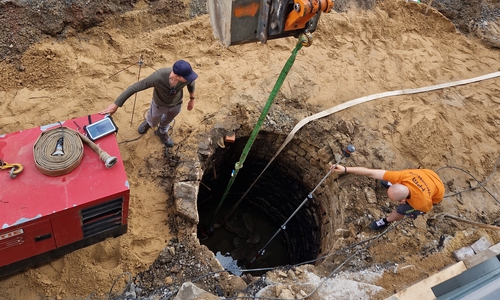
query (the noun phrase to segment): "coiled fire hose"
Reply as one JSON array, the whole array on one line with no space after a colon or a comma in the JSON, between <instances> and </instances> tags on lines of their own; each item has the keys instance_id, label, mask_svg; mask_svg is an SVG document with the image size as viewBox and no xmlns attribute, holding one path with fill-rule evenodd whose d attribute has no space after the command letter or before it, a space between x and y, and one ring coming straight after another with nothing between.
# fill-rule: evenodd
<instances>
[{"instance_id":1,"label":"coiled fire hose","mask_svg":"<svg viewBox=\"0 0 500 300\"><path fill-rule=\"evenodd\" d=\"M106 168L111 168L116 163L117 158L110 155L88 138L75 130L62 126L42 133L34 144L33 152L35 164L38 170L42 173L49 176L58 176L70 173L78 166L83 158L83 142L89 146L99 157L105 164Z\"/></svg>"}]
</instances>

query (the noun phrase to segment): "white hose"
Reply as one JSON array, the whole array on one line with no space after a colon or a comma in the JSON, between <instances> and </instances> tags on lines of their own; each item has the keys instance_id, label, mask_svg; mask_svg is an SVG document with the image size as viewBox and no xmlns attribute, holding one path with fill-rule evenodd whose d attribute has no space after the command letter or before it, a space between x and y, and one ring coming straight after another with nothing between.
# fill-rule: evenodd
<instances>
[{"instance_id":1,"label":"white hose","mask_svg":"<svg viewBox=\"0 0 500 300\"><path fill-rule=\"evenodd\" d=\"M370 101L387 97L402 95L406 95L427 92L445 88L468 84L485 80L495 78L500 76L500 71L468 79L424 87L412 89L407 89L385 92L362 97L352 100L346 102L302 119L292 130L283 143L259 175L245 193L245 196L274 160L284 148L293 138L296 132L309 122L329 115L359 104L365 103Z\"/></svg>"}]
</instances>

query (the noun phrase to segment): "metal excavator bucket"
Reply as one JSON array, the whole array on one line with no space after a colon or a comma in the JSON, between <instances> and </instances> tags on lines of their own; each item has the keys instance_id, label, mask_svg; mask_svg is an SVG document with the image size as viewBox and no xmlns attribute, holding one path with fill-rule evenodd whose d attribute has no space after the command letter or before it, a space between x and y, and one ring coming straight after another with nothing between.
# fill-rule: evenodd
<instances>
[{"instance_id":1,"label":"metal excavator bucket","mask_svg":"<svg viewBox=\"0 0 500 300\"><path fill-rule=\"evenodd\" d=\"M213 28L215 37L225 46L241 44L260 41L265 44L267 40L291 36L296 37L305 32L314 32L316 28L321 12L330 12L334 4L333 0L207 0L211 24Z\"/></svg>"}]
</instances>

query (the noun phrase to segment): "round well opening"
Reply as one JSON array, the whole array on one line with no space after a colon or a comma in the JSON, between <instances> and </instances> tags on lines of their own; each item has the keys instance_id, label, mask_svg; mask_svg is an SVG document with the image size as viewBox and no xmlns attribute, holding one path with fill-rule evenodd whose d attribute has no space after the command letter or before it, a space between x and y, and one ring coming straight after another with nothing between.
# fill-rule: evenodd
<instances>
[{"instance_id":1,"label":"round well opening","mask_svg":"<svg viewBox=\"0 0 500 300\"><path fill-rule=\"evenodd\" d=\"M317 208L307 197L309 192L305 184L298 180L301 168L293 161L287 161L277 158L255 182L275 152L269 145L268 141L278 139L278 135L268 135L263 138L261 133L255 142L226 197L217 210L234 170L235 163L239 160L248 139L239 138L235 143L219 149L207 160L198 196L199 228L200 243L208 247L216 256L225 268L252 269L273 267L299 263L313 259L319 254L320 232ZM304 202L304 206L296 210Z\"/></svg>"}]
</instances>

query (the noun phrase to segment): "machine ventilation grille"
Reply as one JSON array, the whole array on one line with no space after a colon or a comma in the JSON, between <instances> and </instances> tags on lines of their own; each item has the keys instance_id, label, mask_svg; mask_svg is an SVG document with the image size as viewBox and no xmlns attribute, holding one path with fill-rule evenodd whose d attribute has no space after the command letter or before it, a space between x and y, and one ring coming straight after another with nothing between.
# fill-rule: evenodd
<instances>
[{"instance_id":1,"label":"machine ventilation grille","mask_svg":"<svg viewBox=\"0 0 500 300\"><path fill-rule=\"evenodd\" d=\"M123 197L117 199L109 201L105 203L99 204L92 207L81 210L82 224L83 234L84 238L88 237L110 230L120 227L122 224L122 211Z\"/></svg>"}]
</instances>

